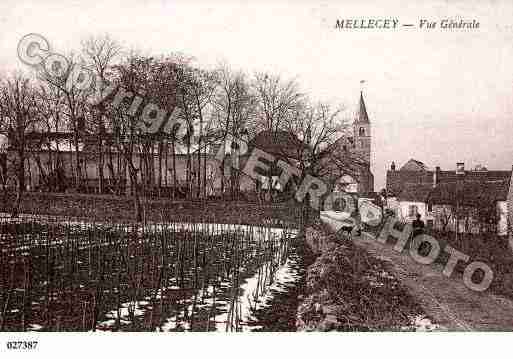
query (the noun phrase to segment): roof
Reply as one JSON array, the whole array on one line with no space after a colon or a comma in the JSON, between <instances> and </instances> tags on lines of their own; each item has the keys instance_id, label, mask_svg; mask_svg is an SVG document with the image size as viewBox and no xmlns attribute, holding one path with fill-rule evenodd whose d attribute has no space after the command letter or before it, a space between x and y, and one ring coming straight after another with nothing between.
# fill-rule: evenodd
<instances>
[{"instance_id":1,"label":"roof","mask_svg":"<svg viewBox=\"0 0 513 359\"><path fill-rule=\"evenodd\" d=\"M496 181L490 182L468 181L464 181L460 182L454 182L442 183L433 188L429 197L429 202L433 204L443 204L454 205L459 204L465 206L490 205L498 201L503 201L507 199L509 188L509 181Z\"/></svg>"},{"instance_id":2,"label":"roof","mask_svg":"<svg viewBox=\"0 0 513 359\"><path fill-rule=\"evenodd\" d=\"M402 166L401 170L414 171L426 171L428 168L423 162L416 160L412 158L408 161Z\"/></svg>"},{"instance_id":3,"label":"roof","mask_svg":"<svg viewBox=\"0 0 513 359\"><path fill-rule=\"evenodd\" d=\"M265 130L257 134L249 143L249 148L257 148L268 153L282 158L283 156L291 158L298 159L300 151L307 146L292 133L285 131L273 131Z\"/></svg>"},{"instance_id":4,"label":"roof","mask_svg":"<svg viewBox=\"0 0 513 359\"><path fill-rule=\"evenodd\" d=\"M359 106L357 115L355 121L355 123L360 124L368 124L370 123L367 112L365 103L363 98L363 94L361 91L360 95Z\"/></svg>"},{"instance_id":5,"label":"roof","mask_svg":"<svg viewBox=\"0 0 513 359\"><path fill-rule=\"evenodd\" d=\"M424 184L406 184L402 190L397 196L400 201L422 202L426 203L433 188L432 185Z\"/></svg>"},{"instance_id":6,"label":"roof","mask_svg":"<svg viewBox=\"0 0 513 359\"><path fill-rule=\"evenodd\" d=\"M366 199L371 199L375 200L379 198L379 194L376 192L364 192L359 194L359 198Z\"/></svg>"},{"instance_id":7,"label":"roof","mask_svg":"<svg viewBox=\"0 0 513 359\"><path fill-rule=\"evenodd\" d=\"M432 186L433 176L432 171L407 171L402 170L398 171L387 171L386 180L386 189L389 196L396 196L400 194L404 187L408 184L427 184Z\"/></svg>"},{"instance_id":8,"label":"roof","mask_svg":"<svg viewBox=\"0 0 513 359\"><path fill-rule=\"evenodd\" d=\"M433 185L433 175L435 171L431 170L405 170L404 166L398 171L388 170L386 176L386 188L389 196L398 196L407 184L420 184ZM437 180L439 184L443 183L456 182L461 180L475 182L490 182L503 181L510 182L512 175L512 171L497 170L479 171L467 171L462 175L457 175L455 171L438 171Z\"/></svg>"}]
</instances>

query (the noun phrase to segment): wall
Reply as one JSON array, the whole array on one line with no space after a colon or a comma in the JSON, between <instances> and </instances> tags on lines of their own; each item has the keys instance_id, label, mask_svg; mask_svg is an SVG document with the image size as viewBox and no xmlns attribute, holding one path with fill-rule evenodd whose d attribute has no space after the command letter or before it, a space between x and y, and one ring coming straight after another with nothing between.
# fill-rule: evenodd
<instances>
[{"instance_id":1,"label":"wall","mask_svg":"<svg viewBox=\"0 0 513 359\"><path fill-rule=\"evenodd\" d=\"M506 201L499 201L501 202L497 202L497 210L499 214L499 220L497 226L497 231L498 235L503 236L508 234L508 202Z\"/></svg>"},{"instance_id":2,"label":"wall","mask_svg":"<svg viewBox=\"0 0 513 359\"><path fill-rule=\"evenodd\" d=\"M422 202L408 201L401 201L399 202L400 214L400 218L407 221L412 221L416 219L415 214L413 216L409 216L409 205L413 205L417 206L417 212L421 215L421 219L426 223L427 220L433 220L433 218L431 214L427 213L427 206L426 204Z\"/></svg>"},{"instance_id":3,"label":"wall","mask_svg":"<svg viewBox=\"0 0 513 359\"><path fill-rule=\"evenodd\" d=\"M31 153L27 156L26 169L26 184L28 189L32 190L36 189L42 185L41 172L35 158L38 158L44 171L48 173L50 156L54 164L58 155L54 152L42 151L38 153ZM220 167L221 163L212 155L208 155L207 160L207 193L212 194L221 188L221 171ZM81 159L87 158L83 167L85 178L92 180L98 180L99 176L98 165L98 161L94 154L88 153L81 153ZM70 179L74 177L75 157L75 152L60 152L58 156L66 177ZM187 172L187 157L184 155L176 155L175 160L176 176L178 185L182 186L186 184ZM166 166L165 156L162 161L161 185L165 187L166 179L168 187L173 185L173 159L170 153L167 159L167 166ZM242 191L255 191L255 181L242 173L240 180ZM158 184L159 172L159 158L155 155L153 159L154 171L154 184ZM109 159L106 153L104 160L104 179L110 179L110 171L108 167ZM198 165L198 161L197 155L191 155L191 166L193 172L197 172ZM224 175L229 179L231 171L231 163L228 157L225 163ZM117 176L118 168L118 154L114 153L111 155L114 171ZM133 161L136 167L140 168L140 155L134 155ZM240 167L243 168L248 157L242 157ZM127 184L131 183L127 170L126 175ZM229 188L228 179L225 183L226 188ZM201 162L203 167L204 157L202 155ZM141 180L141 170L137 175ZM203 183L203 173L201 173L201 180ZM194 179L193 186L198 182ZM120 159L124 162L124 157Z\"/></svg>"},{"instance_id":4,"label":"wall","mask_svg":"<svg viewBox=\"0 0 513 359\"><path fill-rule=\"evenodd\" d=\"M388 197L387 200L387 208L392 210L397 215L395 216L400 216L400 205L398 200L397 197Z\"/></svg>"},{"instance_id":5,"label":"wall","mask_svg":"<svg viewBox=\"0 0 513 359\"><path fill-rule=\"evenodd\" d=\"M434 220L434 227L439 230L443 230L442 218L447 217L450 213L449 223L445 229L454 232L457 224L453 213L454 209L452 206L446 205L433 205ZM499 215L497 226L497 235L503 236L507 234L508 226L508 218L510 215L507 201L501 201L496 204L497 211ZM461 218L458 223L458 233L469 233L478 234L482 229L478 219L475 217L471 217L467 220Z\"/></svg>"},{"instance_id":6,"label":"wall","mask_svg":"<svg viewBox=\"0 0 513 359\"><path fill-rule=\"evenodd\" d=\"M458 224L458 233L479 233L480 227L479 222L471 217L467 222L463 219L456 221L454 214L454 207L450 205L434 205L433 210L435 221L434 227L439 230L443 230L444 225L442 224L448 219L448 223L444 229L451 232L456 232L456 227Z\"/></svg>"}]
</instances>

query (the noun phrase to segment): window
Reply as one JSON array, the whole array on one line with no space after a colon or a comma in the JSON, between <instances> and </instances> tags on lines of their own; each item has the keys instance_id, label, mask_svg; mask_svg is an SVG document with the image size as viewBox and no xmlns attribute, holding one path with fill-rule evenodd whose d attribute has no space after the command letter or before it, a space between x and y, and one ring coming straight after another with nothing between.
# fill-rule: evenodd
<instances>
[{"instance_id":1,"label":"window","mask_svg":"<svg viewBox=\"0 0 513 359\"><path fill-rule=\"evenodd\" d=\"M362 127L360 127L359 130L359 136L365 136L365 129Z\"/></svg>"},{"instance_id":2,"label":"window","mask_svg":"<svg viewBox=\"0 0 513 359\"><path fill-rule=\"evenodd\" d=\"M207 164L207 170L206 168L207 177L211 179L212 178L214 177L215 171L215 167L211 164Z\"/></svg>"},{"instance_id":3,"label":"window","mask_svg":"<svg viewBox=\"0 0 513 359\"><path fill-rule=\"evenodd\" d=\"M433 211L432 207L432 203L428 203L427 208L428 212L432 212Z\"/></svg>"},{"instance_id":4,"label":"window","mask_svg":"<svg viewBox=\"0 0 513 359\"><path fill-rule=\"evenodd\" d=\"M332 209L334 211L338 211L340 212L344 210L345 206L345 200L342 198L338 198L333 202Z\"/></svg>"},{"instance_id":5,"label":"window","mask_svg":"<svg viewBox=\"0 0 513 359\"><path fill-rule=\"evenodd\" d=\"M409 205L409 209L408 214L409 217L414 217L418 212L417 206L415 205Z\"/></svg>"}]
</instances>

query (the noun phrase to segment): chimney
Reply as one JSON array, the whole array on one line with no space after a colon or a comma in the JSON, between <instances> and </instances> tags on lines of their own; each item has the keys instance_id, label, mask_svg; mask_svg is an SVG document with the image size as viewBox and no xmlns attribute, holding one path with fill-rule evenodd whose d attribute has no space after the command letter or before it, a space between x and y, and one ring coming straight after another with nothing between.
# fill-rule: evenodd
<instances>
[{"instance_id":1,"label":"chimney","mask_svg":"<svg viewBox=\"0 0 513 359\"><path fill-rule=\"evenodd\" d=\"M456 165L456 174L459 175L464 175L465 173L464 163L462 162L458 162Z\"/></svg>"},{"instance_id":2,"label":"chimney","mask_svg":"<svg viewBox=\"0 0 513 359\"><path fill-rule=\"evenodd\" d=\"M395 171L396 169L396 165L394 161L393 161L391 165L391 171Z\"/></svg>"},{"instance_id":3,"label":"chimney","mask_svg":"<svg viewBox=\"0 0 513 359\"><path fill-rule=\"evenodd\" d=\"M440 173L440 167L438 166L436 166L435 171L433 173L433 188L434 188L438 185L439 181Z\"/></svg>"}]
</instances>

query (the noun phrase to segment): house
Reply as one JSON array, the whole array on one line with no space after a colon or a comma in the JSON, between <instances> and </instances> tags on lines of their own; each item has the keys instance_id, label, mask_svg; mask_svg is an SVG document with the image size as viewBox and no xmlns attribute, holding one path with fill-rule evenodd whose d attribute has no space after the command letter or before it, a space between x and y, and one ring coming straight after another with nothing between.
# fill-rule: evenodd
<instances>
[{"instance_id":1,"label":"house","mask_svg":"<svg viewBox=\"0 0 513 359\"><path fill-rule=\"evenodd\" d=\"M427 208L426 198L424 191L433 186L433 172L428 170L428 167L420 161L414 159L410 159L398 170L396 170L396 163L392 162L390 170L387 171L386 180L387 207L395 213L397 217L407 220L412 217L410 211L411 206L416 206L419 208ZM415 192L415 187L422 187L422 192ZM404 194L399 198L404 189Z\"/></svg>"},{"instance_id":2,"label":"house","mask_svg":"<svg viewBox=\"0 0 513 359\"><path fill-rule=\"evenodd\" d=\"M395 212L398 217L406 221L411 221L416 213L420 214L425 221L436 229L472 233L488 230L504 236L513 223L513 195L512 170L506 171L487 170L484 166L478 166L471 170L465 170L464 163L458 162L454 171L442 170L438 167L431 171L422 162L411 159L401 169L396 170L394 162L387 172L386 188L387 192L387 206Z\"/></svg>"},{"instance_id":3,"label":"house","mask_svg":"<svg viewBox=\"0 0 513 359\"><path fill-rule=\"evenodd\" d=\"M260 132L248 142L248 154L256 148L273 156L278 160L283 160L288 163L297 164L309 149L295 134L283 130L273 131L265 130ZM259 188L266 190L270 188L280 191L285 190L278 181L280 175L282 171L275 163L270 165L269 171L265 172L261 171L261 175L257 184ZM291 183L289 183L286 189L290 189Z\"/></svg>"},{"instance_id":4,"label":"house","mask_svg":"<svg viewBox=\"0 0 513 359\"><path fill-rule=\"evenodd\" d=\"M279 130L275 131L265 130L260 132L248 142L248 150L247 155L241 158L241 167L242 169L249 155L256 148L273 156L277 161L281 160L293 165L299 166L299 163L309 150L308 146L294 134L287 131ZM266 191L268 198L271 194L270 191L285 193L289 198L294 188L292 181L289 181L284 188L278 180L283 170L275 163L269 165L268 171L259 170L260 174L258 181L253 181L256 191Z\"/></svg>"},{"instance_id":5,"label":"house","mask_svg":"<svg viewBox=\"0 0 513 359\"><path fill-rule=\"evenodd\" d=\"M406 184L397 196L397 201L399 209L396 213L398 214L399 218L409 222L415 220L417 214L420 214L422 219L425 221L428 226L433 225L432 209L428 202L429 197L433 187L428 184Z\"/></svg>"},{"instance_id":6,"label":"house","mask_svg":"<svg viewBox=\"0 0 513 359\"><path fill-rule=\"evenodd\" d=\"M433 188L429 196L428 203L432 208L432 212L435 222L435 228L445 231L448 230L460 233L473 233L492 232L502 235L507 235L508 231L508 194L511 186L510 181L463 181L455 182L442 183Z\"/></svg>"}]
</instances>

